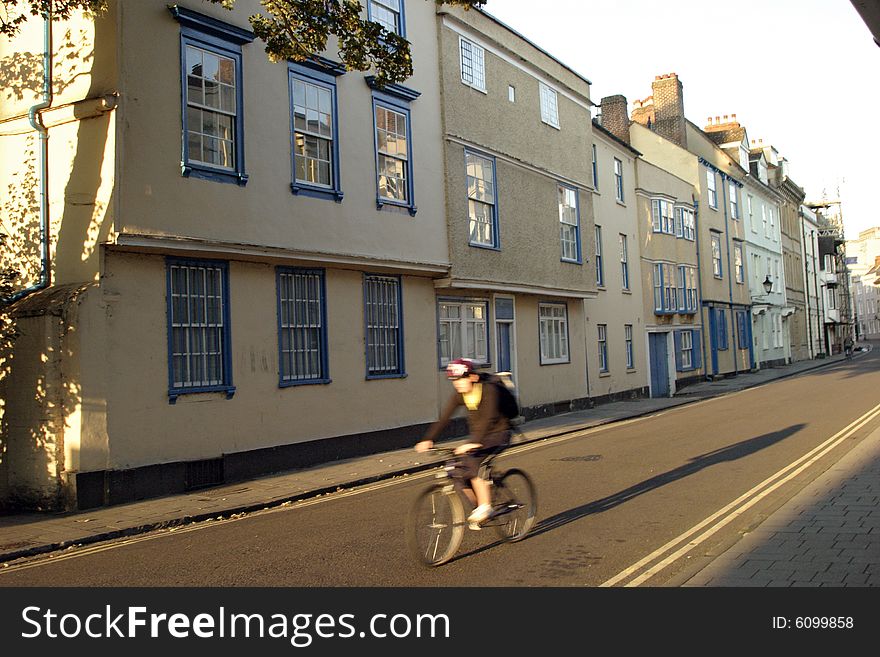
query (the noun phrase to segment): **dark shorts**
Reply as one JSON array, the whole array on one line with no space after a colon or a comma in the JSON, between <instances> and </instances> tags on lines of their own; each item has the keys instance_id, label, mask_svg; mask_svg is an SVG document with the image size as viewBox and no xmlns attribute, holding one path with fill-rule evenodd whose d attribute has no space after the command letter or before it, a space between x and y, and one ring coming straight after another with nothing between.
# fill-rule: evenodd
<instances>
[{"instance_id":1,"label":"dark shorts","mask_svg":"<svg viewBox=\"0 0 880 657\"><path fill-rule=\"evenodd\" d=\"M487 435L483 442L484 447L456 458L456 468L451 473L453 477L467 481L478 477L481 466L486 459L501 452L509 446L511 435L510 430Z\"/></svg>"}]
</instances>

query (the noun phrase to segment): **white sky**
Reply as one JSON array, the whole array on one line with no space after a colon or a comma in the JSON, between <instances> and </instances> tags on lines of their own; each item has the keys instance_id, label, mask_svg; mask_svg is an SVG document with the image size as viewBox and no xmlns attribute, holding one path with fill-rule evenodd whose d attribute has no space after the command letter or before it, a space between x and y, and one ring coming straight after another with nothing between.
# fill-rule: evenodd
<instances>
[{"instance_id":1,"label":"white sky","mask_svg":"<svg viewBox=\"0 0 880 657\"><path fill-rule=\"evenodd\" d=\"M859 231L880 224L876 195L880 182L880 49L849 0L738 0L712 3L705 0L489 0L484 9L592 82L592 101L617 93L626 96L631 112L633 100L649 97L655 75L676 72L683 85L686 117L702 128L710 117L736 114L751 140L763 139L765 145L771 144L790 162L790 176L807 193L807 201L840 196L847 238L856 238Z\"/></svg>"}]
</instances>

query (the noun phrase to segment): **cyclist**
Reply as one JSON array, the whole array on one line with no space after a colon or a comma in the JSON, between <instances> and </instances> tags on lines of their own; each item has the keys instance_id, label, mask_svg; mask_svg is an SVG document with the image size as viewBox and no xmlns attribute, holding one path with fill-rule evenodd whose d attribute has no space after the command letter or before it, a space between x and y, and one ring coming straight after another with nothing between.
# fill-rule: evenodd
<instances>
[{"instance_id":1,"label":"cyclist","mask_svg":"<svg viewBox=\"0 0 880 657\"><path fill-rule=\"evenodd\" d=\"M467 410L470 440L455 449L455 453L461 456L458 467L452 472L475 507L467 520L471 529L479 529L481 524L488 518L492 510L490 486L489 482L481 476L480 468L486 458L503 450L510 442L510 420L500 411L498 390L495 385L485 383L488 376L476 371L476 364L473 360L462 358L450 362L445 370L455 390L438 419L428 431L423 440L415 445L416 451L423 452L433 447L434 441L459 407L464 406Z\"/></svg>"},{"instance_id":2,"label":"cyclist","mask_svg":"<svg viewBox=\"0 0 880 657\"><path fill-rule=\"evenodd\" d=\"M851 336L847 335L844 341L844 350L846 358L851 358L853 351L853 341Z\"/></svg>"}]
</instances>

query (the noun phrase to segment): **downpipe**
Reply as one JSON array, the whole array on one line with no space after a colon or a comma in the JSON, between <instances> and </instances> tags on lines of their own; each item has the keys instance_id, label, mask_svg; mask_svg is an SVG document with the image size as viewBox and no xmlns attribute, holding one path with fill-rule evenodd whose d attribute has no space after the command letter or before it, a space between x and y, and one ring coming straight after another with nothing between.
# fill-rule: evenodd
<instances>
[{"instance_id":1,"label":"downpipe","mask_svg":"<svg viewBox=\"0 0 880 657\"><path fill-rule=\"evenodd\" d=\"M51 280L50 263L48 177L48 160L49 156L48 141L49 135L42 116L42 111L50 107L53 101L53 82L52 69L53 47L51 11L43 13L44 20L43 87L43 101L29 108L28 117L31 126L39 133L40 147L40 221L41 267L40 278L37 283L14 294L3 300L4 304L9 304L19 300L35 292L49 287Z\"/></svg>"}]
</instances>

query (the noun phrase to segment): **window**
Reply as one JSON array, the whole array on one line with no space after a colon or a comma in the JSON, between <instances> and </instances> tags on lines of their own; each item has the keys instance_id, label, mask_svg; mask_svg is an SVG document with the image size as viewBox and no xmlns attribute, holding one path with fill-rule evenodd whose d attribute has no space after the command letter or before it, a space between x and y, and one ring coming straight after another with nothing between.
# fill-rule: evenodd
<instances>
[{"instance_id":1,"label":"window","mask_svg":"<svg viewBox=\"0 0 880 657\"><path fill-rule=\"evenodd\" d=\"M232 385L230 356L228 270L228 263L203 260L168 259L166 265L168 312L169 380L169 402L174 403L178 395L192 392L225 391L230 398L236 389Z\"/></svg>"},{"instance_id":2,"label":"window","mask_svg":"<svg viewBox=\"0 0 880 657\"><path fill-rule=\"evenodd\" d=\"M615 157L614 162L615 190L616 190L616 200L622 203L624 202L624 191L623 172L622 161L616 158Z\"/></svg>"},{"instance_id":3,"label":"window","mask_svg":"<svg viewBox=\"0 0 880 657\"><path fill-rule=\"evenodd\" d=\"M748 219L752 232L757 232L757 227L755 221L753 210L753 196L748 194L747 199L747 205Z\"/></svg>"},{"instance_id":4,"label":"window","mask_svg":"<svg viewBox=\"0 0 880 657\"><path fill-rule=\"evenodd\" d=\"M682 219L682 237L687 240L691 241L695 241L696 236L695 221L695 213L693 209L687 208L680 208Z\"/></svg>"},{"instance_id":5,"label":"window","mask_svg":"<svg viewBox=\"0 0 880 657\"><path fill-rule=\"evenodd\" d=\"M597 225L595 227L595 256L596 280L597 286L602 287L604 286L604 271L602 257L602 233L601 226Z\"/></svg>"},{"instance_id":6,"label":"window","mask_svg":"<svg viewBox=\"0 0 880 657\"><path fill-rule=\"evenodd\" d=\"M625 340L626 358L626 365L627 369L634 369L633 338L632 325L624 325Z\"/></svg>"},{"instance_id":7,"label":"window","mask_svg":"<svg viewBox=\"0 0 880 657\"><path fill-rule=\"evenodd\" d=\"M576 190L563 185L558 185L558 207L559 213L562 260L580 263L579 215L578 195Z\"/></svg>"},{"instance_id":8,"label":"window","mask_svg":"<svg viewBox=\"0 0 880 657\"><path fill-rule=\"evenodd\" d=\"M713 273L716 278L723 278L723 273L721 255L721 242L719 233L711 233L712 260L713 264Z\"/></svg>"},{"instance_id":9,"label":"window","mask_svg":"<svg viewBox=\"0 0 880 657\"><path fill-rule=\"evenodd\" d=\"M508 96L509 102L514 103L515 103L516 93L515 88L513 85L509 85L508 88Z\"/></svg>"},{"instance_id":10,"label":"window","mask_svg":"<svg viewBox=\"0 0 880 657\"><path fill-rule=\"evenodd\" d=\"M707 168L706 174L707 176L707 183L708 203L711 208L717 209L718 205L717 201L716 178L714 171Z\"/></svg>"},{"instance_id":11,"label":"window","mask_svg":"<svg viewBox=\"0 0 880 657\"><path fill-rule=\"evenodd\" d=\"M598 342L598 356L599 372L608 372L609 370L607 347L607 325L603 324L597 324Z\"/></svg>"},{"instance_id":12,"label":"window","mask_svg":"<svg viewBox=\"0 0 880 657\"><path fill-rule=\"evenodd\" d=\"M368 0L368 20L378 23L388 31L405 37L405 26L403 18L403 4L402 0Z\"/></svg>"},{"instance_id":13,"label":"window","mask_svg":"<svg viewBox=\"0 0 880 657\"><path fill-rule=\"evenodd\" d=\"M245 169L243 136L242 87L242 46L253 41L254 33L174 5L170 11L181 25L181 43L183 142L182 175L245 185L248 178Z\"/></svg>"},{"instance_id":14,"label":"window","mask_svg":"<svg viewBox=\"0 0 880 657\"><path fill-rule=\"evenodd\" d=\"M567 306L563 304L557 304L541 303L539 307L539 329L541 360L541 364L569 363L569 356L567 322Z\"/></svg>"},{"instance_id":15,"label":"window","mask_svg":"<svg viewBox=\"0 0 880 657\"><path fill-rule=\"evenodd\" d=\"M681 344L680 355L681 365L680 369L685 370L693 369L693 341L692 330L679 331Z\"/></svg>"},{"instance_id":16,"label":"window","mask_svg":"<svg viewBox=\"0 0 880 657\"><path fill-rule=\"evenodd\" d=\"M729 184L730 206L730 210L732 219L736 220L740 219L739 211L739 207L737 193L737 188L735 184L731 181Z\"/></svg>"},{"instance_id":17,"label":"window","mask_svg":"<svg viewBox=\"0 0 880 657\"><path fill-rule=\"evenodd\" d=\"M279 333L280 382L281 386L305 383L325 383L329 381L327 372L325 286L323 270L314 270L279 268L277 272L277 282Z\"/></svg>"},{"instance_id":18,"label":"window","mask_svg":"<svg viewBox=\"0 0 880 657\"><path fill-rule=\"evenodd\" d=\"M675 313L678 309L678 290L676 286L676 266L669 263L654 263L654 302L655 314L660 314Z\"/></svg>"},{"instance_id":19,"label":"window","mask_svg":"<svg viewBox=\"0 0 880 657\"><path fill-rule=\"evenodd\" d=\"M295 64L289 64L290 92L292 111L292 146L294 179L291 186L293 192L319 196L324 195L341 201L342 193L339 180L338 144L337 135L336 86L334 77L329 74L323 74Z\"/></svg>"},{"instance_id":20,"label":"window","mask_svg":"<svg viewBox=\"0 0 880 657\"><path fill-rule=\"evenodd\" d=\"M697 283L697 267L685 266L686 286L686 298L682 305L687 313L692 314L697 312L698 306Z\"/></svg>"},{"instance_id":21,"label":"window","mask_svg":"<svg viewBox=\"0 0 880 657\"><path fill-rule=\"evenodd\" d=\"M659 199L652 199L652 222L653 232L672 234L674 233L673 204L667 200Z\"/></svg>"},{"instance_id":22,"label":"window","mask_svg":"<svg viewBox=\"0 0 880 657\"><path fill-rule=\"evenodd\" d=\"M484 48L460 37L460 59L461 81L467 85L484 92L486 91L485 67L485 53Z\"/></svg>"},{"instance_id":23,"label":"window","mask_svg":"<svg viewBox=\"0 0 880 657\"><path fill-rule=\"evenodd\" d=\"M398 277L371 275L364 275L364 284L367 378L399 377L404 375L401 309L401 283Z\"/></svg>"},{"instance_id":24,"label":"window","mask_svg":"<svg viewBox=\"0 0 880 657\"><path fill-rule=\"evenodd\" d=\"M377 203L380 208L385 204L401 205L410 208L410 214L416 213L412 198L412 175L410 155L410 137L409 110L399 106L393 106L374 95L374 111L377 169Z\"/></svg>"},{"instance_id":25,"label":"window","mask_svg":"<svg viewBox=\"0 0 880 657\"><path fill-rule=\"evenodd\" d=\"M837 308L836 299L836 292L834 288L826 288L827 306L828 309L833 310Z\"/></svg>"},{"instance_id":26,"label":"window","mask_svg":"<svg viewBox=\"0 0 880 657\"><path fill-rule=\"evenodd\" d=\"M627 236L624 234L619 234L620 254L622 281L622 290L629 290L630 288L628 265L628 255Z\"/></svg>"},{"instance_id":27,"label":"window","mask_svg":"<svg viewBox=\"0 0 880 657\"><path fill-rule=\"evenodd\" d=\"M483 363L488 362L488 302L482 301L441 300L438 304L440 365L444 366L454 359L464 357Z\"/></svg>"},{"instance_id":28,"label":"window","mask_svg":"<svg viewBox=\"0 0 880 657\"><path fill-rule=\"evenodd\" d=\"M592 144L592 171L593 185L594 189L599 190L598 166L597 153L597 148L595 144Z\"/></svg>"},{"instance_id":29,"label":"window","mask_svg":"<svg viewBox=\"0 0 880 657\"><path fill-rule=\"evenodd\" d=\"M765 238L769 236L768 222L767 215L767 208L762 203L761 210L762 220L764 231Z\"/></svg>"},{"instance_id":30,"label":"window","mask_svg":"<svg viewBox=\"0 0 880 657\"><path fill-rule=\"evenodd\" d=\"M497 248L499 244L497 225L495 176L495 160L465 150L469 222L469 241L470 245Z\"/></svg>"},{"instance_id":31,"label":"window","mask_svg":"<svg viewBox=\"0 0 880 657\"><path fill-rule=\"evenodd\" d=\"M734 242L734 255L735 281L738 283L744 283L744 272L743 249L742 244L738 242Z\"/></svg>"},{"instance_id":32,"label":"window","mask_svg":"<svg viewBox=\"0 0 880 657\"><path fill-rule=\"evenodd\" d=\"M542 82L539 83L540 95L540 105L542 121L556 128L560 127L559 121L557 92Z\"/></svg>"}]
</instances>

